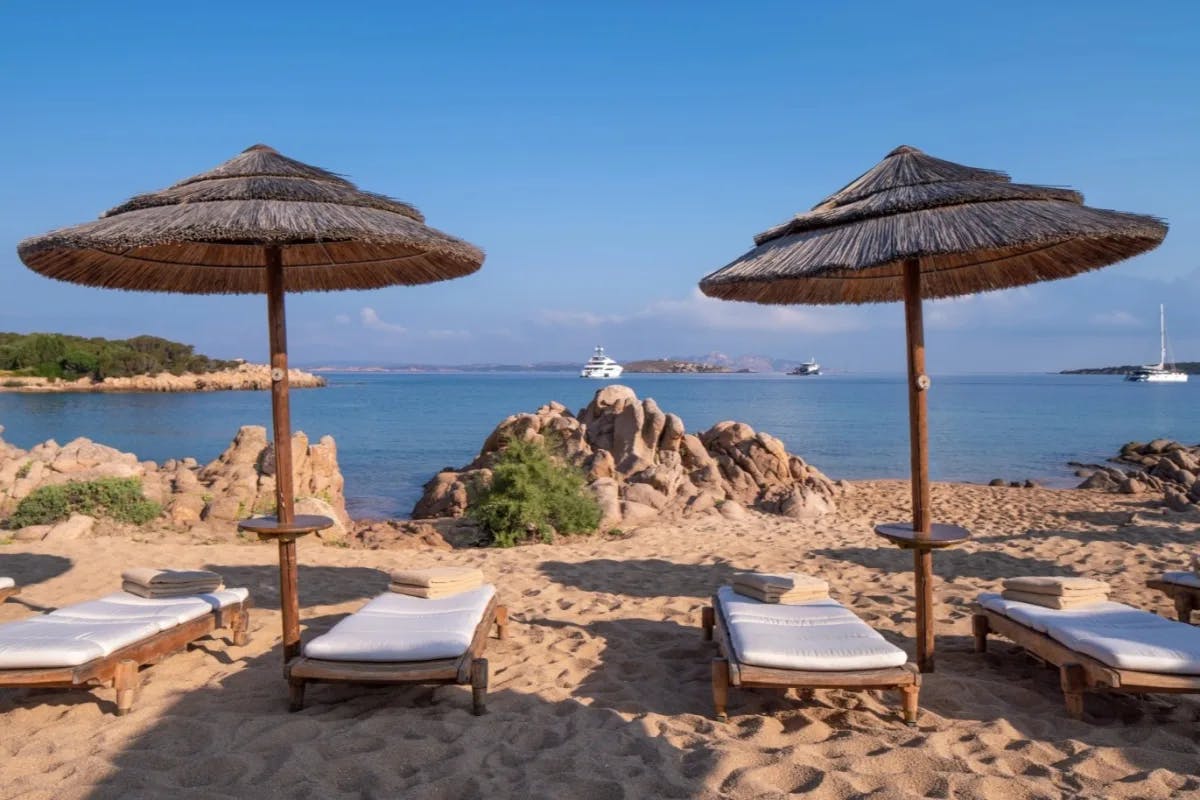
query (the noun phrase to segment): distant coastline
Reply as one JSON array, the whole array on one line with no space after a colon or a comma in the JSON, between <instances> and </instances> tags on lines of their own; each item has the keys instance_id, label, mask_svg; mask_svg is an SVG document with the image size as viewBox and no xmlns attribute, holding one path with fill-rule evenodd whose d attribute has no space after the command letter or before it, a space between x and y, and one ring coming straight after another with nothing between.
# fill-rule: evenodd
<instances>
[{"instance_id":1,"label":"distant coastline","mask_svg":"<svg viewBox=\"0 0 1200 800\"><path fill-rule=\"evenodd\" d=\"M0 392L15 393L128 393L195 392L254 390L266 390L271 388L270 368L266 365L243 363L231 368L198 374L187 372L178 375L166 372L149 375L111 377L98 381L86 376L74 380L28 376L0 376ZM325 378L297 369L290 369L288 379L290 388L317 388L326 386Z\"/></svg>"},{"instance_id":2,"label":"distant coastline","mask_svg":"<svg viewBox=\"0 0 1200 800\"><path fill-rule=\"evenodd\" d=\"M1069 370L1063 370L1058 374L1101 375L1126 375L1141 367L1141 365L1124 365L1093 368L1085 368ZM1190 374L1200 375L1200 362L1178 362L1173 365L1177 370Z\"/></svg>"}]
</instances>

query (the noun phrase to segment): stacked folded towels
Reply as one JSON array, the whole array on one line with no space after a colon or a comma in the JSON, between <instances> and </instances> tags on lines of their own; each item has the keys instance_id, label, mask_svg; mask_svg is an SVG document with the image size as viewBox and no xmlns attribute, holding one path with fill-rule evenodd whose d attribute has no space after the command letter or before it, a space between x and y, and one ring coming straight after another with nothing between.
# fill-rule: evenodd
<instances>
[{"instance_id":1,"label":"stacked folded towels","mask_svg":"<svg viewBox=\"0 0 1200 800\"><path fill-rule=\"evenodd\" d=\"M1001 595L1004 599L1028 603L1055 609L1072 609L1107 601L1109 590L1108 583L1088 578L1076 577L1021 577L1004 580Z\"/></svg>"},{"instance_id":2,"label":"stacked folded towels","mask_svg":"<svg viewBox=\"0 0 1200 800\"><path fill-rule=\"evenodd\" d=\"M433 599L450 596L483 586L484 575L479 569L459 567L440 567L425 569L401 569L392 571L390 589L395 592L422 598Z\"/></svg>"},{"instance_id":3,"label":"stacked folded towels","mask_svg":"<svg viewBox=\"0 0 1200 800\"><path fill-rule=\"evenodd\" d=\"M732 587L735 593L769 603L792 604L828 598L829 587L827 581L806 574L793 572L781 574L743 573L734 576Z\"/></svg>"},{"instance_id":4,"label":"stacked folded towels","mask_svg":"<svg viewBox=\"0 0 1200 800\"><path fill-rule=\"evenodd\" d=\"M158 599L210 593L223 588L223 582L221 576L213 572L201 570L180 570L149 568L137 568L124 571L122 575L122 589L126 592L147 598Z\"/></svg>"}]
</instances>

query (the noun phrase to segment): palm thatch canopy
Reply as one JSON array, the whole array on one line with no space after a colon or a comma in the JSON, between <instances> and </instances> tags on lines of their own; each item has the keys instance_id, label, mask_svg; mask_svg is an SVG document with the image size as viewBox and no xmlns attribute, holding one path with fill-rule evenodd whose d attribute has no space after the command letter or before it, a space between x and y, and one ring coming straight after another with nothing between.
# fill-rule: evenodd
<instances>
[{"instance_id":1,"label":"palm thatch canopy","mask_svg":"<svg viewBox=\"0 0 1200 800\"><path fill-rule=\"evenodd\" d=\"M836 304L895 301L903 298L903 263L919 259L922 297L950 297L1062 278L1117 262L1158 246L1168 227L1157 218L1085 207L1081 195L1073 190L1012 183L1006 174L934 158L913 147L901 146L889 153L883 161L814 208L755 237L756 248L700 281L702 291L712 297L768 303Z\"/></svg>"},{"instance_id":2,"label":"palm thatch canopy","mask_svg":"<svg viewBox=\"0 0 1200 800\"><path fill-rule=\"evenodd\" d=\"M17 246L20 257L32 270L59 280L108 288L205 294L265 293L266 247L280 249L286 292L376 288L396 284L418 284L460 277L478 270L484 258L482 250L424 224L424 217L413 206L356 188L352 183L332 173L286 157L265 145L255 145L222 165L155 193L139 195L105 213L99 220L26 239Z\"/></svg>"}]
</instances>

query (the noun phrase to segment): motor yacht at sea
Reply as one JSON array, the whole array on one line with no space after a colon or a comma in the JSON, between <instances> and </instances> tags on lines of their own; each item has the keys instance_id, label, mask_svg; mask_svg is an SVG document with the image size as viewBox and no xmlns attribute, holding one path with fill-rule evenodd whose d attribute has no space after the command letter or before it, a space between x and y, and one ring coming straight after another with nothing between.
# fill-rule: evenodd
<instances>
[{"instance_id":1,"label":"motor yacht at sea","mask_svg":"<svg viewBox=\"0 0 1200 800\"><path fill-rule=\"evenodd\" d=\"M623 371L623 367L610 357L605 354L603 347L597 346L592 356L586 363L581 371L580 376L584 378L611 379L620 377Z\"/></svg>"}]
</instances>

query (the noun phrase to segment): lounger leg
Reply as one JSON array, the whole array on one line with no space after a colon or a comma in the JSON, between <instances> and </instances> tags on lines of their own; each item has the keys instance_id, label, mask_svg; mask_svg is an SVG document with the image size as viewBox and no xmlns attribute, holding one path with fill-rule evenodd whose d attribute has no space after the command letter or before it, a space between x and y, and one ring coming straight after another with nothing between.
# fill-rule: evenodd
<instances>
[{"instance_id":1,"label":"lounger leg","mask_svg":"<svg viewBox=\"0 0 1200 800\"><path fill-rule=\"evenodd\" d=\"M234 646L246 646L249 641L249 613L244 609L240 609L234 616L231 629L232 635L232 642Z\"/></svg>"},{"instance_id":2,"label":"lounger leg","mask_svg":"<svg viewBox=\"0 0 1200 800\"><path fill-rule=\"evenodd\" d=\"M974 639L974 649L976 653L986 653L988 642L987 638L990 631L990 627L987 615L981 613L973 615L972 624Z\"/></svg>"},{"instance_id":3,"label":"lounger leg","mask_svg":"<svg viewBox=\"0 0 1200 800\"><path fill-rule=\"evenodd\" d=\"M1084 692L1086 688L1086 677L1082 664L1070 663L1060 666L1060 682L1063 690L1068 713L1072 717L1076 719L1082 719L1084 708Z\"/></svg>"},{"instance_id":4,"label":"lounger leg","mask_svg":"<svg viewBox=\"0 0 1200 800\"><path fill-rule=\"evenodd\" d=\"M506 606L497 606L495 614L495 621L497 632L497 638L503 640L507 638L508 632L508 610Z\"/></svg>"},{"instance_id":5,"label":"lounger leg","mask_svg":"<svg viewBox=\"0 0 1200 800\"><path fill-rule=\"evenodd\" d=\"M138 662L131 660L122 660L116 665L114 676L114 686L116 690L117 715L122 716L128 713L132 707L136 691L140 683L138 671L139 667Z\"/></svg>"},{"instance_id":6,"label":"lounger leg","mask_svg":"<svg viewBox=\"0 0 1200 800\"><path fill-rule=\"evenodd\" d=\"M477 658L472 661L471 672L473 715L480 716L486 713L486 699L489 676L489 666L486 658Z\"/></svg>"},{"instance_id":7,"label":"lounger leg","mask_svg":"<svg viewBox=\"0 0 1200 800\"><path fill-rule=\"evenodd\" d=\"M1177 618L1181 622L1190 624L1192 612L1196 610L1194 599L1190 594L1179 593L1174 597L1174 602Z\"/></svg>"},{"instance_id":8,"label":"lounger leg","mask_svg":"<svg viewBox=\"0 0 1200 800\"><path fill-rule=\"evenodd\" d=\"M919 704L919 685L908 685L900 687L902 698L902 711L904 720L907 725L911 727L915 727L917 723L917 719Z\"/></svg>"},{"instance_id":9,"label":"lounger leg","mask_svg":"<svg viewBox=\"0 0 1200 800\"><path fill-rule=\"evenodd\" d=\"M305 679L289 678L289 712L297 712L303 709L306 684Z\"/></svg>"},{"instance_id":10,"label":"lounger leg","mask_svg":"<svg viewBox=\"0 0 1200 800\"><path fill-rule=\"evenodd\" d=\"M730 675L728 661L722 658L717 658L712 661L712 689L716 718L720 721L728 721L727 704Z\"/></svg>"},{"instance_id":11,"label":"lounger leg","mask_svg":"<svg viewBox=\"0 0 1200 800\"><path fill-rule=\"evenodd\" d=\"M702 609L702 625L705 641L712 641L715 624L715 612L712 606L707 606Z\"/></svg>"}]
</instances>

